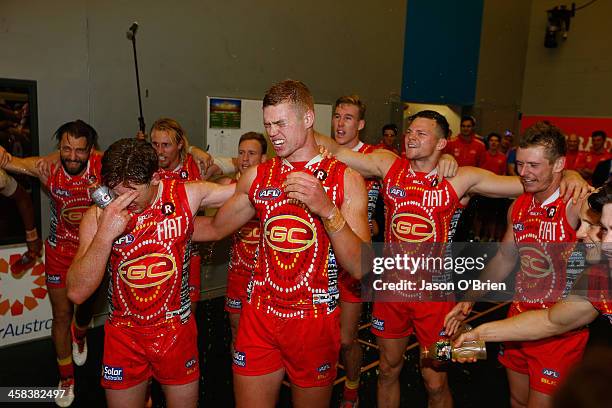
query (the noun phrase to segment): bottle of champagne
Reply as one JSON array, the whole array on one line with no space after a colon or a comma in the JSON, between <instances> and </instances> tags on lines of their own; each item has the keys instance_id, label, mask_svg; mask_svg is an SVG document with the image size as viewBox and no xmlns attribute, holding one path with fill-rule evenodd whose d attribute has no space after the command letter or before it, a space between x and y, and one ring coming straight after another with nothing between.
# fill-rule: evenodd
<instances>
[{"instance_id":1,"label":"bottle of champagne","mask_svg":"<svg viewBox=\"0 0 612 408\"><path fill-rule=\"evenodd\" d=\"M485 342L481 340L477 341L471 341L465 342L458 347L453 347L450 339L441 339L423 351L422 356L423 359L432 359L445 362L453 359L466 358L474 358L483 360L487 358Z\"/></svg>"},{"instance_id":2,"label":"bottle of champagne","mask_svg":"<svg viewBox=\"0 0 612 408\"><path fill-rule=\"evenodd\" d=\"M471 330L473 328L468 324L463 324L456 335L451 338L448 338L443 331L439 340L431 345L422 352L422 359L432 359L445 362L453 359L466 358L474 358L483 360L487 358L485 342L481 340L475 341L469 341L465 342L458 347L453 347L452 342L460 333L464 333Z\"/></svg>"}]
</instances>

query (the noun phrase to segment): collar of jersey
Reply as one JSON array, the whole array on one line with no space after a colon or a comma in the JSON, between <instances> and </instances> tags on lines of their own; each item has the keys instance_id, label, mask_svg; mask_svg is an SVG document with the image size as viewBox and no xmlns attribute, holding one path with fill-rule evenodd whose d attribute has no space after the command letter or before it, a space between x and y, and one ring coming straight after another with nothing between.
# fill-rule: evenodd
<instances>
[{"instance_id":1,"label":"collar of jersey","mask_svg":"<svg viewBox=\"0 0 612 408\"><path fill-rule=\"evenodd\" d=\"M560 190L559 187L556 191L543 202L540 205L540 207L544 207L550 204L559 198L560 194Z\"/></svg>"},{"instance_id":2,"label":"collar of jersey","mask_svg":"<svg viewBox=\"0 0 612 408\"><path fill-rule=\"evenodd\" d=\"M351 149L352 151L359 152L359 151L364 144L362 141L359 141L359 143Z\"/></svg>"},{"instance_id":3,"label":"collar of jersey","mask_svg":"<svg viewBox=\"0 0 612 408\"><path fill-rule=\"evenodd\" d=\"M426 178L431 178L436 175L438 174L437 167L424 176ZM413 170L411 166L408 168L410 175L414 177L419 177L415 171Z\"/></svg>"},{"instance_id":4,"label":"collar of jersey","mask_svg":"<svg viewBox=\"0 0 612 408\"><path fill-rule=\"evenodd\" d=\"M308 167L319 162L323 159L321 155L319 153L318 155L314 157L309 161L308 161L304 167ZM283 163L292 169L295 167L285 158L283 158L282 161Z\"/></svg>"}]
</instances>

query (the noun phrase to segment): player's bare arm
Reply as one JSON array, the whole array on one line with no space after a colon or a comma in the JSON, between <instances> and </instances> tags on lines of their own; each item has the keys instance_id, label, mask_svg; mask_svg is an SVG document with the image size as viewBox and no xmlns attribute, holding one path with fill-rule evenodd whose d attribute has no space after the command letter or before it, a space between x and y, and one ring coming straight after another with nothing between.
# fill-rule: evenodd
<instances>
[{"instance_id":1,"label":"player's bare arm","mask_svg":"<svg viewBox=\"0 0 612 408\"><path fill-rule=\"evenodd\" d=\"M317 144L322 145L339 160L355 170L366 178L377 177L383 179L394 162L398 157L392 152L385 150L375 150L374 152L367 154L355 152L350 149L341 146L329 137L315 133L315 137Z\"/></svg>"},{"instance_id":2,"label":"player's bare arm","mask_svg":"<svg viewBox=\"0 0 612 408\"><path fill-rule=\"evenodd\" d=\"M511 216L514 202L508 210L507 218L508 226L498 250L496 254L487 265L479 277L481 281L489 280L493 282L501 282L507 278L513 270L518 259L518 249L515 242L513 233ZM466 301L460 302L449 312L445 318L445 331L449 336L455 333L462 323L468 316L475 302L471 299L475 299L487 293L471 290L467 292L465 297Z\"/></svg>"},{"instance_id":3,"label":"player's bare arm","mask_svg":"<svg viewBox=\"0 0 612 408\"><path fill-rule=\"evenodd\" d=\"M567 299L563 299L549 309L534 310L525 312L506 319L483 324L457 338L456 343L474 340L479 340L499 342L504 341L532 341L559 335L584 326L590 323L597 317L599 313L588 300L576 295L570 295Z\"/></svg>"},{"instance_id":4,"label":"player's bare arm","mask_svg":"<svg viewBox=\"0 0 612 408\"><path fill-rule=\"evenodd\" d=\"M257 173L257 166L253 166L245 171L243 175L237 183L231 186L235 186L235 192L221 207L214 217L196 217L194 223L194 231L192 239L198 242L219 240L231 234L255 216L256 212L249 199L249 190L254 179Z\"/></svg>"},{"instance_id":5,"label":"player's bare arm","mask_svg":"<svg viewBox=\"0 0 612 408\"><path fill-rule=\"evenodd\" d=\"M131 191L118 197L103 210L93 206L84 214L79 230L79 248L67 273L67 287L69 299L78 305L84 302L97 289L103 278L114 240L123 233L131 217L126 208L138 196L138 191Z\"/></svg>"},{"instance_id":6,"label":"player's bare arm","mask_svg":"<svg viewBox=\"0 0 612 408\"><path fill-rule=\"evenodd\" d=\"M195 181L191 182L185 183L185 188L189 201L192 213L192 214L196 214L198 210L206 207L213 208L219 208L234 194L236 186L235 184L222 185L220 184L204 181Z\"/></svg>"}]
</instances>

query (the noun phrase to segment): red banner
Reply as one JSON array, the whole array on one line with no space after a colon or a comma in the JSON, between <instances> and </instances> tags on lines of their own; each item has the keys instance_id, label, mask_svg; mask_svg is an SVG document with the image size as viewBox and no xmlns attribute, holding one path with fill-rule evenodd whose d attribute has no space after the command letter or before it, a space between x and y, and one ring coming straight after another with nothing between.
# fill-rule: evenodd
<instances>
[{"instance_id":1,"label":"red banner","mask_svg":"<svg viewBox=\"0 0 612 408\"><path fill-rule=\"evenodd\" d=\"M521 120L521 135L526 128L537 122L546 120L550 122L561 129L565 135L575 134L579 136L580 140L580 150L587 150L590 146L590 137L593 131L598 130L604 130L608 135L612 135L612 118L590 117L567 117L545 116L530 116L524 115ZM609 151L612 147L612 140L609 138L606 143L606 147Z\"/></svg>"}]
</instances>

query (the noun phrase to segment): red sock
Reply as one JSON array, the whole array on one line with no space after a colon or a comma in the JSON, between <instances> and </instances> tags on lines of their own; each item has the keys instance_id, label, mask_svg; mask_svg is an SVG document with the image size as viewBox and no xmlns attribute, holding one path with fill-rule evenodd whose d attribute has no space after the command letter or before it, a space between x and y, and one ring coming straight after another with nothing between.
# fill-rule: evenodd
<instances>
[{"instance_id":1,"label":"red sock","mask_svg":"<svg viewBox=\"0 0 612 408\"><path fill-rule=\"evenodd\" d=\"M73 378L74 376L74 367L72 361L72 356L70 356L65 358L60 360L60 359L57 360L60 377L63 380L69 378Z\"/></svg>"},{"instance_id":2,"label":"red sock","mask_svg":"<svg viewBox=\"0 0 612 408\"><path fill-rule=\"evenodd\" d=\"M358 395L358 388L350 389L352 388L347 388L345 384L343 395L343 399L346 400L350 401L354 401L357 399Z\"/></svg>"},{"instance_id":3,"label":"red sock","mask_svg":"<svg viewBox=\"0 0 612 408\"><path fill-rule=\"evenodd\" d=\"M87 327L83 328L78 327L75 321L73 321L71 325L72 333L73 338L78 342L81 343L86 336L87 331Z\"/></svg>"}]
</instances>

